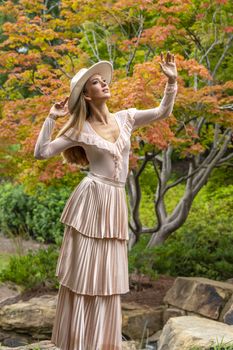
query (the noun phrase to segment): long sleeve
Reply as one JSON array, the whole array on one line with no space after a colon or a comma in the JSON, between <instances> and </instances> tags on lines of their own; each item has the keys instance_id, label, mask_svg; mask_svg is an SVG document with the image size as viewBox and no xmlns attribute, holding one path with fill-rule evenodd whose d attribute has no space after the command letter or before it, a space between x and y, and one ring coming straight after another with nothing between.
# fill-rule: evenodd
<instances>
[{"instance_id":1,"label":"long sleeve","mask_svg":"<svg viewBox=\"0 0 233 350\"><path fill-rule=\"evenodd\" d=\"M35 146L34 153L34 157L37 159L46 159L56 155L69 148L77 145L79 143L68 138L61 136L52 141L51 140L51 135L55 124L55 120L49 117L47 117L44 122L41 129Z\"/></svg>"},{"instance_id":2,"label":"long sleeve","mask_svg":"<svg viewBox=\"0 0 233 350\"><path fill-rule=\"evenodd\" d=\"M177 82L173 84L166 83L165 89L164 91L164 95L159 106L155 108L143 110L138 110L136 109L134 116L134 123L133 130L134 130L139 127L146 125L157 120L160 120L165 118L169 116L172 112L175 99L177 91Z\"/></svg>"}]
</instances>

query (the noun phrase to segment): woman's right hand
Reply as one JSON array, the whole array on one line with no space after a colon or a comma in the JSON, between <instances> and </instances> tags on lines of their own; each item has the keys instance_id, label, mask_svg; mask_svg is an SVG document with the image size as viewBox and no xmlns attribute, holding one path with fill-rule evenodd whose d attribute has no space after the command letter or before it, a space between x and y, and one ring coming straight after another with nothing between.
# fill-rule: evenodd
<instances>
[{"instance_id":1,"label":"woman's right hand","mask_svg":"<svg viewBox=\"0 0 233 350\"><path fill-rule=\"evenodd\" d=\"M57 119L57 118L66 116L69 112L68 107L67 101L68 103L68 97L64 100L60 102L56 102L51 108L49 112L49 117L54 118L52 119Z\"/></svg>"}]
</instances>

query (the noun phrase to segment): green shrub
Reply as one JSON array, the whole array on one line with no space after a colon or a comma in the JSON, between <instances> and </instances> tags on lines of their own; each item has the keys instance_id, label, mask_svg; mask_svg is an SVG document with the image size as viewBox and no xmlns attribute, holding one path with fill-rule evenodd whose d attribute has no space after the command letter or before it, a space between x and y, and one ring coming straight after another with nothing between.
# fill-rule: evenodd
<instances>
[{"instance_id":1,"label":"green shrub","mask_svg":"<svg viewBox=\"0 0 233 350\"><path fill-rule=\"evenodd\" d=\"M36 192L32 195L26 194L22 185L14 185L10 183L3 183L0 188L0 228L3 233L9 235L20 235L29 237L29 236L41 242L60 244L64 230L64 225L60 223L59 219L66 202L73 189L68 188L56 187L48 187L40 186Z\"/></svg>"},{"instance_id":2,"label":"green shrub","mask_svg":"<svg viewBox=\"0 0 233 350\"><path fill-rule=\"evenodd\" d=\"M57 278L55 274L56 265L59 253L57 246L51 246L47 249L40 249L34 252L30 250L27 255L19 256L12 256L6 268L3 269L0 273L0 279L2 282L6 281L10 281L22 286L27 289L41 285L48 286L54 288L58 288L58 283Z\"/></svg>"},{"instance_id":3,"label":"green shrub","mask_svg":"<svg viewBox=\"0 0 233 350\"><path fill-rule=\"evenodd\" d=\"M16 186L11 183L2 183L0 187L0 227L1 231L8 235L11 234L18 235L23 233L27 235L32 235L32 231L27 222L27 217L32 215L32 211L31 198L24 192L22 184Z\"/></svg>"},{"instance_id":4,"label":"green shrub","mask_svg":"<svg viewBox=\"0 0 233 350\"><path fill-rule=\"evenodd\" d=\"M59 245L61 242L64 230L64 225L59 221L62 211L69 196L72 191L68 188L59 188L49 187L41 190L32 197L31 196L32 211L32 215L29 214L27 217L27 224L34 233L34 238L39 241L49 243L54 242Z\"/></svg>"}]
</instances>

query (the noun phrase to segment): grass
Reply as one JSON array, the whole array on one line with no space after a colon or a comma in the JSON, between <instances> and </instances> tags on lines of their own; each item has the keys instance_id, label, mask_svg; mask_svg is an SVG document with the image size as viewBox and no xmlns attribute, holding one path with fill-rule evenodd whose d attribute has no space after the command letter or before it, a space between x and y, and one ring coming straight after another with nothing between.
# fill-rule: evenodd
<instances>
[{"instance_id":1,"label":"grass","mask_svg":"<svg viewBox=\"0 0 233 350\"><path fill-rule=\"evenodd\" d=\"M4 253L0 253L0 274L2 270L6 267L7 267L8 264L11 256L12 256L12 254Z\"/></svg>"},{"instance_id":2,"label":"grass","mask_svg":"<svg viewBox=\"0 0 233 350\"><path fill-rule=\"evenodd\" d=\"M189 349L190 350L233 350L233 338L232 341L224 342L223 340L224 336L221 341L216 340L218 341L216 342L212 341L210 345L208 347L204 346L195 346Z\"/></svg>"}]
</instances>

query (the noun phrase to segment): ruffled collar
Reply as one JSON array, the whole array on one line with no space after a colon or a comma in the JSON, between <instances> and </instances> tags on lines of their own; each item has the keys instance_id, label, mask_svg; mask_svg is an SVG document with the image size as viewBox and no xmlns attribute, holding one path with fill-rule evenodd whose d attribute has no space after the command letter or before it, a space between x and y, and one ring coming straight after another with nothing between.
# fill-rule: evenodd
<instances>
[{"instance_id":1,"label":"ruffled collar","mask_svg":"<svg viewBox=\"0 0 233 350\"><path fill-rule=\"evenodd\" d=\"M98 134L94 130L88 122L85 122L86 124L81 133L77 134L76 129L72 127L64 133L65 136L77 142L95 146L98 148L106 150L113 154L116 154L122 151L131 134L134 122L134 114L136 109L132 108L127 110L116 113L116 120L118 124L120 132L117 140L113 143L103 138ZM123 124L119 120L119 116L121 112L125 112Z\"/></svg>"}]
</instances>

